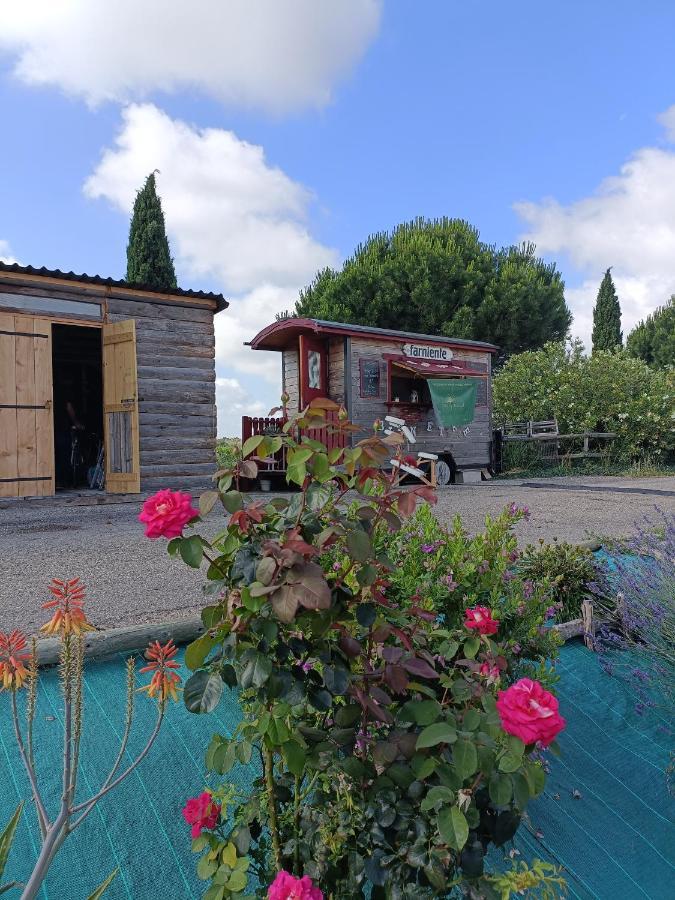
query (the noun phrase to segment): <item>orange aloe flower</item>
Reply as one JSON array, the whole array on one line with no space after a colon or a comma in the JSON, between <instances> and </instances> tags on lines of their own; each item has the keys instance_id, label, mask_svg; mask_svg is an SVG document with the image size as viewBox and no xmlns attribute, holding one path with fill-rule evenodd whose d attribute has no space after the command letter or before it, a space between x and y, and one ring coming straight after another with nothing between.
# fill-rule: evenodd
<instances>
[{"instance_id":1,"label":"orange aloe flower","mask_svg":"<svg viewBox=\"0 0 675 900\"><path fill-rule=\"evenodd\" d=\"M175 670L180 668L180 664L174 659L177 649L172 639L162 646L158 641L150 643L145 653L146 657L149 661L147 665L140 669L141 674L150 671L154 673L150 683L139 690L147 692L150 697L157 697L161 702L165 702L169 697L174 700L178 700L177 687L181 683L181 678Z\"/></svg>"},{"instance_id":2,"label":"orange aloe flower","mask_svg":"<svg viewBox=\"0 0 675 900\"><path fill-rule=\"evenodd\" d=\"M77 577L66 582L54 578L48 588L55 598L41 605L43 609L56 609L49 622L42 626L40 630L50 635L55 635L61 633L64 637L71 634L80 635L85 632L95 630L88 621L83 609L85 597L85 587Z\"/></svg>"},{"instance_id":3,"label":"orange aloe flower","mask_svg":"<svg viewBox=\"0 0 675 900\"><path fill-rule=\"evenodd\" d=\"M0 689L18 690L29 676L29 672L25 665L30 656L27 650L26 639L20 631L15 630L8 634L0 631Z\"/></svg>"}]
</instances>

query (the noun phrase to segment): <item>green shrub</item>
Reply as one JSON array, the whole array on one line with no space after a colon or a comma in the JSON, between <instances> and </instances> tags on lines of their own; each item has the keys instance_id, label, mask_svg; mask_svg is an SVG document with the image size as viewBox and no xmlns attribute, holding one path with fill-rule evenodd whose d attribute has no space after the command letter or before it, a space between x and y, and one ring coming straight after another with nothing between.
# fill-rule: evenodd
<instances>
[{"instance_id":1,"label":"green shrub","mask_svg":"<svg viewBox=\"0 0 675 900\"><path fill-rule=\"evenodd\" d=\"M519 566L521 573L527 578L538 584L547 585L550 608L556 607L555 616L557 621L562 622L580 618L582 601L590 594L589 585L597 580L598 573L593 554L589 549L568 543L555 541L551 544L545 544L542 539L539 546L527 545Z\"/></svg>"},{"instance_id":2,"label":"green shrub","mask_svg":"<svg viewBox=\"0 0 675 900\"><path fill-rule=\"evenodd\" d=\"M617 433L611 449L613 455L639 459L647 453L662 461L675 452L675 432L672 415L675 392L675 369L656 370L625 352L598 351L589 357L584 355L582 343L576 341L571 346L549 343L542 349L512 356L494 380L494 418L496 423L557 418L561 433L576 433L588 430Z\"/></svg>"},{"instance_id":3,"label":"green shrub","mask_svg":"<svg viewBox=\"0 0 675 900\"><path fill-rule=\"evenodd\" d=\"M471 537L464 528L460 517L456 516L450 529L443 528L427 505L421 506L398 533L389 536L384 548L394 567L389 577L388 594L402 609L416 604L437 613L445 627L461 627L466 607L482 605L492 608L499 617L501 639L523 660L536 660L540 664L557 654L558 639L552 631L541 629L550 603L549 584L546 578L540 581L519 569L520 554L513 530L516 523L529 515L528 509L511 504L498 517L486 517L485 530Z\"/></svg>"},{"instance_id":4,"label":"green shrub","mask_svg":"<svg viewBox=\"0 0 675 900\"><path fill-rule=\"evenodd\" d=\"M215 451L217 463L219 468L231 468L235 466L241 454L241 443L240 438L232 437L222 438L217 440Z\"/></svg>"}]
</instances>

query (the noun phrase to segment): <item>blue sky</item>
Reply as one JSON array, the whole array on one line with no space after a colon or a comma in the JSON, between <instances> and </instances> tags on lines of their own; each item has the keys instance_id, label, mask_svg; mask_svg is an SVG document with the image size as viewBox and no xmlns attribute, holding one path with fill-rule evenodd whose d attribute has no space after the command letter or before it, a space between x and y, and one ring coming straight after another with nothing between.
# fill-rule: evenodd
<instances>
[{"instance_id":1,"label":"blue sky","mask_svg":"<svg viewBox=\"0 0 675 900\"><path fill-rule=\"evenodd\" d=\"M319 265L337 263L370 233L418 215L466 217L486 240L503 245L530 237L563 271L575 320L572 332L588 338L593 299L604 269L612 265L624 312L624 331L675 291L675 6L667 0L638 4L624 0L564 3L432 0L344 0L339 4L302 0L194 0L121 0L113 5L75 1L5 0L0 38L0 104L3 114L0 256L38 265L123 277L130 204L145 174L156 166L181 286L221 290L232 299L232 308L218 318L219 430L235 434L240 412L271 406L278 392L276 359L244 349L241 343L292 301Z\"/></svg>"}]
</instances>

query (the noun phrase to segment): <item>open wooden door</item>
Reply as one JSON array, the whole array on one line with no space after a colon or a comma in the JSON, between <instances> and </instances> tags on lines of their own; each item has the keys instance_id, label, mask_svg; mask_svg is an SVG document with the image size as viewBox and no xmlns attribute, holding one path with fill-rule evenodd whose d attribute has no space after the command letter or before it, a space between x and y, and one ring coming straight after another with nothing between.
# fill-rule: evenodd
<instances>
[{"instance_id":1,"label":"open wooden door","mask_svg":"<svg viewBox=\"0 0 675 900\"><path fill-rule=\"evenodd\" d=\"M105 486L107 491L114 493L138 493L140 488L139 431L135 320L126 321L103 325L103 398L105 457Z\"/></svg>"},{"instance_id":2,"label":"open wooden door","mask_svg":"<svg viewBox=\"0 0 675 900\"><path fill-rule=\"evenodd\" d=\"M30 316L0 313L0 497L45 496L54 494L54 444L51 333L51 321Z\"/></svg>"}]
</instances>

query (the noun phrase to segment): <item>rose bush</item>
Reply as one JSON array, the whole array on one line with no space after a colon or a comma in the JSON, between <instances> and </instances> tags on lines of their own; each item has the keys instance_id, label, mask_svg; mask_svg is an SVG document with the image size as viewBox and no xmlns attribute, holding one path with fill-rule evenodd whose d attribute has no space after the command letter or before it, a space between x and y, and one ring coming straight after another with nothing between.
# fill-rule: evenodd
<instances>
[{"instance_id":1,"label":"rose bush","mask_svg":"<svg viewBox=\"0 0 675 900\"><path fill-rule=\"evenodd\" d=\"M390 898L443 896L462 884L476 896L494 896L493 876L484 869L488 848L502 846L515 834L529 800L541 792L546 776L530 745L503 730L497 708L497 689L511 684L524 656L545 681L551 679L538 653L556 642L537 630L543 621L536 587L527 598L523 582L511 574L516 550L510 529L522 511L507 510L492 534L468 548L459 523L455 548L464 547L451 572L436 565L446 534L420 538L418 551L434 568L406 587L395 558L418 503L436 499L429 487L401 487L396 469L384 469L393 452L400 454L400 437L372 434L351 447L330 449L306 434L321 428L344 436L353 430L342 411L335 425L326 426L323 409L335 405L322 399L284 425L283 435L252 437L242 448L243 460L217 474L217 488L199 498L202 517L221 502L230 518L210 540L201 531L172 539L167 549L194 567L205 566L209 604L202 612L206 632L187 648L185 659L193 674L185 684L184 703L196 714L213 710L226 689L235 689L244 714L233 735L215 734L206 752L207 768L224 777L237 765L253 766L259 774L248 797L238 798L227 778L211 794L222 809L218 822L193 841L200 877L209 882L206 900L259 895L267 886L308 879L326 898ZM292 496L249 502L232 485L285 444L288 479L301 489ZM465 610L485 606L485 633L464 627ZM543 886L554 876L542 869L530 877ZM359 498L349 507L344 500L351 491Z\"/></svg>"}]
</instances>

